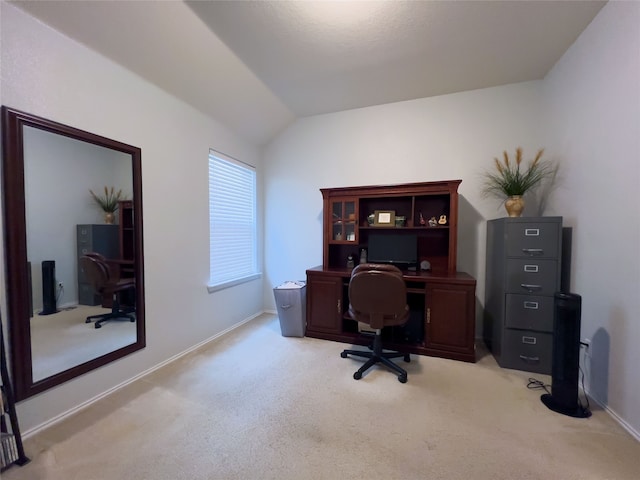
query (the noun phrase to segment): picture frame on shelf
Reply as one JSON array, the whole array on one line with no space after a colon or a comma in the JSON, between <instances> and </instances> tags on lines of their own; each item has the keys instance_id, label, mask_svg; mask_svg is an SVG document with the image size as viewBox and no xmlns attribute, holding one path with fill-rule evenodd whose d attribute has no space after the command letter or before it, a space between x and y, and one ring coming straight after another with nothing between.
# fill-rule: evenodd
<instances>
[{"instance_id":1,"label":"picture frame on shelf","mask_svg":"<svg viewBox=\"0 0 640 480\"><path fill-rule=\"evenodd\" d=\"M390 227L395 226L395 211L391 210L376 210L374 213L374 220L373 225L383 227Z\"/></svg>"}]
</instances>

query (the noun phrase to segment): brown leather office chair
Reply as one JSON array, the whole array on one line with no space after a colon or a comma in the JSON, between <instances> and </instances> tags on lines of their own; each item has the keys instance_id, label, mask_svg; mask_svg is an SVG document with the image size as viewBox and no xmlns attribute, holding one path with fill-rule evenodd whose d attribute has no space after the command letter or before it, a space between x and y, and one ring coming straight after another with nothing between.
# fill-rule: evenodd
<instances>
[{"instance_id":1,"label":"brown leather office chair","mask_svg":"<svg viewBox=\"0 0 640 480\"><path fill-rule=\"evenodd\" d=\"M121 293L135 288L135 282L133 278L120 278L116 268L115 270L104 257L99 254L93 253L88 254L80 257L80 266L96 292L104 297L111 297L112 305L111 312L103 314L88 316L84 322L89 323L94 319L98 319L95 323L95 328L101 328L103 323L113 319L127 319L131 322L135 322L135 308L131 307L127 308L121 308Z\"/></svg>"},{"instance_id":2,"label":"brown leather office chair","mask_svg":"<svg viewBox=\"0 0 640 480\"><path fill-rule=\"evenodd\" d=\"M410 362L410 357L409 353L391 352L383 352L381 334L383 327L405 324L409 317L409 308L407 304L407 289L400 270L392 265L366 264L357 265L352 272L349 287L349 314L357 321L366 323L376 330L373 345L370 351L344 350L340 357L345 358L350 355L369 359L353 376L356 380L361 378L363 373L378 362L383 364L398 374L398 379L402 384L407 382L407 372L389 359L403 357L405 362Z\"/></svg>"}]
</instances>

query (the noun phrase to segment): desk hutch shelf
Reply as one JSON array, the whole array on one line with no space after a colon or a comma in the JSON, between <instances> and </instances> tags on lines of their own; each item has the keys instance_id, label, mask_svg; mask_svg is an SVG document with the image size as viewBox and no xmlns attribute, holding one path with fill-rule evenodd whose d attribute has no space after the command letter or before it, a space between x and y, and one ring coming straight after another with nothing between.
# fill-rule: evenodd
<instances>
[{"instance_id":1,"label":"desk hutch shelf","mask_svg":"<svg viewBox=\"0 0 640 480\"><path fill-rule=\"evenodd\" d=\"M458 195L457 190L461 180L378 186L328 188L320 189L323 196L323 265L307 270L307 336L364 345L370 341L358 332L358 324L348 316L348 286L351 270L347 265L348 257L359 259L362 249L367 249L370 234L416 235L418 263L429 261L429 271L405 270L403 274L408 288L408 301L412 315L405 326L384 329L385 346L389 348L403 348L412 353L437 356L475 362L475 280L470 275L456 270L457 255ZM385 224L375 224L375 214L381 212L391 212L396 221ZM435 226L428 225L430 220L437 222Z\"/></svg>"}]
</instances>

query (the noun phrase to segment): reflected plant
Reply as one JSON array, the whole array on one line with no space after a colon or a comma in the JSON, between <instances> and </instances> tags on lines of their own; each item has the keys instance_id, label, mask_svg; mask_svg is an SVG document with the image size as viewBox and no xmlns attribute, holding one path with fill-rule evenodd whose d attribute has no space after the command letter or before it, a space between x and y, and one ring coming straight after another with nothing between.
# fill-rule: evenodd
<instances>
[{"instance_id":1,"label":"reflected plant","mask_svg":"<svg viewBox=\"0 0 640 480\"><path fill-rule=\"evenodd\" d=\"M89 189L91 195L96 204L106 213L114 213L118 210L119 206L119 202L125 200L121 189L116 192L114 187L112 185L109 189L106 185L104 188L104 193L96 194L93 190Z\"/></svg>"}]
</instances>

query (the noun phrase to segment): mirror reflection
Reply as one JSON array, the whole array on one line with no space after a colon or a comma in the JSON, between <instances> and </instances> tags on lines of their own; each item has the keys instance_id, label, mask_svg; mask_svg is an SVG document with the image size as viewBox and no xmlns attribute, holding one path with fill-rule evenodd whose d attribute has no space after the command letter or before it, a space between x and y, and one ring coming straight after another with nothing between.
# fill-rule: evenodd
<instances>
[{"instance_id":1,"label":"mirror reflection","mask_svg":"<svg viewBox=\"0 0 640 480\"><path fill-rule=\"evenodd\" d=\"M2 106L3 171L3 195L9 340L16 398L22 400L145 347L142 218L141 152L139 148ZM114 197L111 206L99 205L95 197Z\"/></svg>"},{"instance_id":2,"label":"mirror reflection","mask_svg":"<svg viewBox=\"0 0 640 480\"><path fill-rule=\"evenodd\" d=\"M92 198L90 190L99 196L110 195L112 187L121 200L132 199L132 182L131 155L31 127L23 128L27 256L30 267L32 314L30 324L33 380L38 381L135 342L137 328L125 317L110 322L100 331L95 331L94 325L85 323L88 316L110 314L112 298L108 295L101 295L81 266L80 258L88 253L99 253L112 262L122 259L121 245L121 217L127 214L127 208L117 208L114 219L105 218L105 213ZM118 265L113 265L117 276Z\"/></svg>"}]
</instances>

